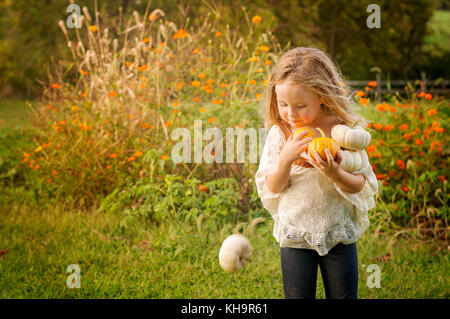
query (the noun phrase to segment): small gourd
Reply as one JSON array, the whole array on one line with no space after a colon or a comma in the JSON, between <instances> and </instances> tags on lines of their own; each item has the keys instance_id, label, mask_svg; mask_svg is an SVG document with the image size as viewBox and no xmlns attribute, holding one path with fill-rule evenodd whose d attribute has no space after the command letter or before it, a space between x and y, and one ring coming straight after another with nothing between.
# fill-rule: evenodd
<instances>
[{"instance_id":1,"label":"small gourd","mask_svg":"<svg viewBox=\"0 0 450 319\"><path fill-rule=\"evenodd\" d=\"M315 134L310 128L304 127L297 129L294 133L292 138L295 138L295 136L305 130L309 131L308 132L308 133L303 136L302 139L308 138L310 137L314 138L315 136Z\"/></svg>"},{"instance_id":2,"label":"small gourd","mask_svg":"<svg viewBox=\"0 0 450 319\"><path fill-rule=\"evenodd\" d=\"M318 127L317 129L321 134L323 136L313 139L308 145L308 153L316 160L314 153L314 151L317 151L319 155L322 159L326 161L327 159L326 152L325 154L325 149L329 149L334 160L336 158L336 154L340 149L340 147L336 140L335 140L331 138L327 137L322 129Z\"/></svg>"},{"instance_id":3,"label":"small gourd","mask_svg":"<svg viewBox=\"0 0 450 319\"><path fill-rule=\"evenodd\" d=\"M353 172L358 171L362 168L363 162L361 155L361 151L360 151L341 150L340 156L341 160L339 164L341 169L348 172Z\"/></svg>"},{"instance_id":4,"label":"small gourd","mask_svg":"<svg viewBox=\"0 0 450 319\"><path fill-rule=\"evenodd\" d=\"M360 121L357 121L350 127L340 124L333 127L331 131L331 135L333 139L337 141L340 146L346 149L357 151L366 149L371 141L371 137L370 133L366 131L362 128L355 125Z\"/></svg>"},{"instance_id":5,"label":"small gourd","mask_svg":"<svg viewBox=\"0 0 450 319\"><path fill-rule=\"evenodd\" d=\"M230 273L238 271L245 267L250 257L252 252L252 248L248 239L248 238L241 234L232 234L225 239L220 249L219 254L219 264L225 271Z\"/></svg>"},{"instance_id":6,"label":"small gourd","mask_svg":"<svg viewBox=\"0 0 450 319\"><path fill-rule=\"evenodd\" d=\"M313 130L307 127L300 127L302 128L298 128L294 133L289 136L288 141L293 139L298 134L305 130L309 131L308 132L308 133L304 135L301 139L302 140L310 137L314 138L315 136L315 134ZM303 158L302 158L298 160L297 160L292 164L300 166L306 166L304 165L310 166L304 163L307 163L307 160Z\"/></svg>"}]
</instances>

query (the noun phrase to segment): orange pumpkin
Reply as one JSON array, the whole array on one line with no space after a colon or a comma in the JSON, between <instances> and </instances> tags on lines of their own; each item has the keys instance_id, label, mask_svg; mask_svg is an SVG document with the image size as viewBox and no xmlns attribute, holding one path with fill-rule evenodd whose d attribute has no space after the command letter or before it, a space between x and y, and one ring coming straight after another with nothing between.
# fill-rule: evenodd
<instances>
[{"instance_id":1,"label":"orange pumpkin","mask_svg":"<svg viewBox=\"0 0 450 319\"><path fill-rule=\"evenodd\" d=\"M288 140L290 140L292 139L298 134L305 130L309 131L308 132L308 133L304 135L301 139L302 140L310 137L314 138L316 136L315 135L314 131L309 128L305 127L301 127L303 128L299 128L292 134L291 134ZM311 167L311 166L307 161L306 159L302 158L301 158L292 163L295 165L306 167Z\"/></svg>"},{"instance_id":2,"label":"orange pumpkin","mask_svg":"<svg viewBox=\"0 0 450 319\"><path fill-rule=\"evenodd\" d=\"M325 154L325 149L329 149L334 160L336 158L336 154L340 149L340 147L336 140L327 137L321 128L317 128L320 132L322 136L318 138L316 138L308 144L308 153L316 160L314 153L314 151L317 151L321 158L326 161L327 159L326 152Z\"/></svg>"}]
</instances>

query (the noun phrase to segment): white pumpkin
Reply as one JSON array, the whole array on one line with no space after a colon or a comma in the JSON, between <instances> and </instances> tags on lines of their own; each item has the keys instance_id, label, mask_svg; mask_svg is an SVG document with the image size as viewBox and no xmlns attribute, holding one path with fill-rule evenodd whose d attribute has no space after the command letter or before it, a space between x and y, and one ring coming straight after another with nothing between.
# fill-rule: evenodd
<instances>
[{"instance_id":1,"label":"white pumpkin","mask_svg":"<svg viewBox=\"0 0 450 319\"><path fill-rule=\"evenodd\" d=\"M220 249L219 254L219 262L221 267L227 272L233 272L238 271L247 265L247 261L250 257L252 252L252 248L248 239L248 238L243 235L239 234L232 234L224 240Z\"/></svg>"},{"instance_id":2,"label":"white pumpkin","mask_svg":"<svg viewBox=\"0 0 450 319\"><path fill-rule=\"evenodd\" d=\"M356 151L363 150L367 148L371 141L371 136L369 132L365 131L362 127L356 126L356 122L351 128L347 126L342 124L336 125L332 128L331 133L332 138L336 140L340 146L347 149Z\"/></svg>"},{"instance_id":3,"label":"white pumpkin","mask_svg":"<svg viewBox=\"0 0 450 319\"><path fill-rule=\"evenodd\" d=\"M352 172L360 170L362 168L363 162L361 151L355 151L345 150L340 153L341 160L339 164L341 169L348 172Z\"/></svg>"}]
</instances>

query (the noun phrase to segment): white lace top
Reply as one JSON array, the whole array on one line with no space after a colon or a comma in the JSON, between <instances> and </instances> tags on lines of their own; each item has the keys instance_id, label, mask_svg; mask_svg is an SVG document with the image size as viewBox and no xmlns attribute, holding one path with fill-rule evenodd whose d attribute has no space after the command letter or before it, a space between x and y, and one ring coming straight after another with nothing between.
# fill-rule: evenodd
<instances>
[{"instance_id":1,"label":"white lace top","mask_svg":"<svg viewBox=\"0 0 450 319\"><path fill-rule=\"evenodd\" d=\"M264 177L277 171L279 155L286 141L284 134L279 126L273 125L268 133L261 157L259 167L255 175L258 194L261 199L263 206L273 217L274 223L273 235L281 247L307 248L316 250L320 256L326 255L330 249L339 243L350 244L357 241L369 225L368 211L375 206L374 196L378 191L378 183L365 151L362 151L364 164L362 170L351 172L356 175L361 174L367 179L363 188L359 193L351 193L344 191L316 168L309 168L296 165L291 166L289 186L280 193L274 193L269 190Z\"/></svg>"}]
</instances>

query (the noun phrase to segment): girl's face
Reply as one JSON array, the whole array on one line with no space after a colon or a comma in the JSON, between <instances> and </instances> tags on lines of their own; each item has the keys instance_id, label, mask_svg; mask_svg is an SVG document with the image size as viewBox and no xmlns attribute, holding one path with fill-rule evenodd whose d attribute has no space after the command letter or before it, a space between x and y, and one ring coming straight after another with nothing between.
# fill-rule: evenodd
<instances>
[{"instance_id":1,"label":"girl's face","mask_svg":"<svg viewBox=\"0 0 450 319\"><path fill-rule=\"evenodd\" d=\"M281 118L292 127L290 128L306 126L318 126L318 124L326 115L321 106L322 100L318 94L306 88L297 86L288 80L280 84L276 85L275 89L278 105L278 110Z\"/></svg>"}]
</instances>

